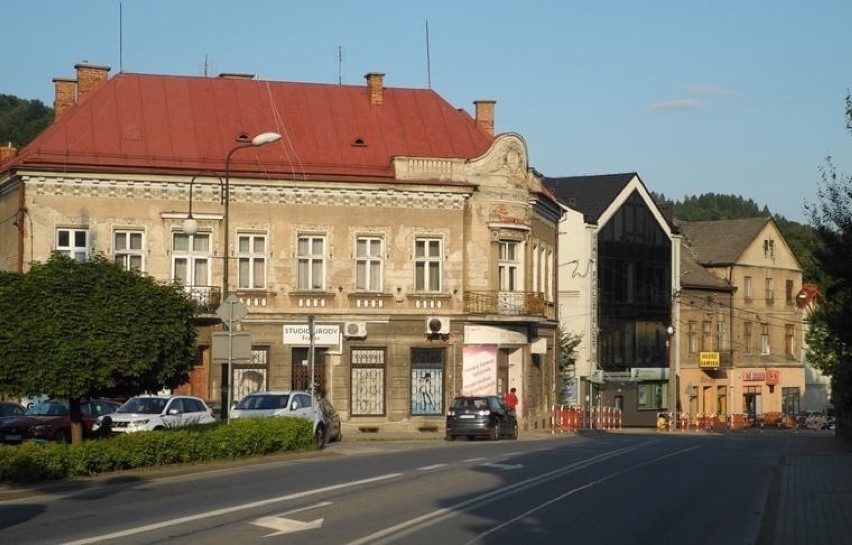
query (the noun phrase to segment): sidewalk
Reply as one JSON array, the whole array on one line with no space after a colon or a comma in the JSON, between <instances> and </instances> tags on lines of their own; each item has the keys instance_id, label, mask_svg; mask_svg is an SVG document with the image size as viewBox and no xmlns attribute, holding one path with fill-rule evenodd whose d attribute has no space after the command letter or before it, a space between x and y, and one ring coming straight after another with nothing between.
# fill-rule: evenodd
<instances>
[{"instance_id":1,"label":"sidewalk","mask_svg":"<svg viewBox=\"0 0 852 545\"><path fill-rule=\"evenodd\" d=\"M821 433L807 441L807 450L804 443L790 442L788 450L782 457L770 490L768 506L757 545L780 545L797 544L820 545L844 545L852 542L852 442L835 437L832 433Z\"/></svg>"}]
</instances>

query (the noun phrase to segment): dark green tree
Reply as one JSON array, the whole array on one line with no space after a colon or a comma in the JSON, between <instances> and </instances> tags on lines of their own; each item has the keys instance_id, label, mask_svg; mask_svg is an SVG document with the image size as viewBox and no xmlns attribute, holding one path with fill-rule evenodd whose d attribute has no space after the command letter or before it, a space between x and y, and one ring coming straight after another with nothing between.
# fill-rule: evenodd
<instances>
[{"instance_id":1,"label":"dark green tree","mask_svg":"<svg viewBox=\"0 0 852 545\"><path fill-rule=\"evenodd\" d=\"M817 309L810 318L812 325L808 340L813 344L809 354L822 369L830 373L832 382L832 401L838 414L841 433L847 432L846 426L852 413L852 314L852 221L852 176L843 175L836 168L829 157L821 170L821 182L818 187L817 202L808 204L807 209L820 244L814 254L814 260L823 275L823 297ZM846 94L846 112L847 128L852 134L852 94Z\"/></svg>"},{"instance_id":2,"label":"dark green tree","mask_svg":"<svg viewBox=\"0 0 852 545\"><path fill-rule=\"evenodd\" d=\"M54 398L70 400L72 419L72 441L79 441L82 436L80 397L123 397L175 387L187 381L189 371L196 359L196 332L192 323L196 306L179 286L160 283L138 272L129 272L101 256L82 263L57 253L45 263L36 263L26 274L0 273L0 315L4 318L0 331L0 382L5 394L29 395L44 394Z\"/></svg>"},{"instance_id":3,"label":"dark green tree","mask_svg":"<svg viewBox=\"0 0 852 545\"><path fill-rule=\"evenodd\" d=\"M9 143L16 147L21 148L25 146L54 121L54 110L46 106L40 101L21 99L12 95L0 94L0 144L5 145Z\"/></svg>"},{"instance_id":4,"label":"dark green tree","mask_svg":"<svg viewBox=\"0 0 852 545\"><path fill-rule=\"evenodd\" d=\"M814 263L812 255L814 250L820 243L812 226L788 220L780 215L772 214L766 206L761 207L751 199L747 200L740 196L709 193L692 196L685 196L682 201L675 201L672 205L674 217L682 221L709 221L739 219L762 217L773 217L792 251L802 264L804 281L818 283L820 279L820 270ZM666 203L665 196L651 192L652 196L658 204Z\"/></svg>"}]
</instances>

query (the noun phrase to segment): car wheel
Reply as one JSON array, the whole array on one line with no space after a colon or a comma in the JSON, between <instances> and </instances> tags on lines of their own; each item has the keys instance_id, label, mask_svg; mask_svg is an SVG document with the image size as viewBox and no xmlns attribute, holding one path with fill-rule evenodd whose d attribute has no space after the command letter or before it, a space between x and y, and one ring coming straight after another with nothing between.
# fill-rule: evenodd
<instances>
[{"instance_id":1,"label":"car wheel","mask_svg":"<svg viewBox=\"0 0 852 545\"><path fill-rule=\"evenodd\" d=\"M318 426L315 431L313 440L316 447L320 449L324 448L326 441L325 431L323 426Z\"/></svg>"},{"instance_id":2,"label":"car wheel","mask_svg":"<svg viewBox=\"0 0 852 545\"><path fill-rule=\"evenodd\" d=\"M514 423L513 428L511 439L516 440L518 439L518 432L519 432L517 423Z\"/></svg>"},{"instance_id":3,"label":"car wheel","mask_svg":"<svg viewBox=\"0 0 852 545\"><path fill-rule=\"evenodd\" d=\"M455 441L456 437L454 435L448 434L446 435L445 436L445 440L450 442Z\"/></svg>"}]
</instances>

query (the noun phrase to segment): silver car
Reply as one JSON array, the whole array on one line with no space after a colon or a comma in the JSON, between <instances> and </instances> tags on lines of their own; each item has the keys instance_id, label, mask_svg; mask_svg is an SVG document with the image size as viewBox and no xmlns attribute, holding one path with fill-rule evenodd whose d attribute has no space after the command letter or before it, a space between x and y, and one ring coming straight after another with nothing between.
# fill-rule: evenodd
<instances>
[{"instance_id":1,"label":"silver car","mask_svg":"<svg viewBox=\"0 0 852 545\"><path fill-rule=\"evenodd\" d=\"M261 391L250 394L241 399L230 411L230 418L237 419L256 417L276 417L287 416L300 418L313 422L313 435L315 443L321 448L328 442L340 441L342 437L339 417L329 401L323 398L318 399L316 405L312 404L310 393L303 391L278 390L280 391Z\"/></svg>"}]
</instances>

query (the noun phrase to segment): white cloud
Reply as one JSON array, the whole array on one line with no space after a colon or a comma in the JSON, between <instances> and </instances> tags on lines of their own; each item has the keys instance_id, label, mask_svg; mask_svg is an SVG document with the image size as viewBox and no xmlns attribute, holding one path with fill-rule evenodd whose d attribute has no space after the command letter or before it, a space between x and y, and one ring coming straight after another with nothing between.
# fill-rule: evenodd
<instances>
[{"instance_id":1,"label":"white cloud","mask_svg":"<svg viewBox=\"0 0 852 545\"><path fill-rule=\"evenodd\" d=\"M720 86L700 84L685 85L683 89L692 94L708 96L729 96L738 94L736 91Z\"/></svg>"},{"instance_id":2,"label":"white cloud","mask_svg":"<svg viewBox=\"0 0 852 545\"><path fill-rule=\"evenodd\" d=\"M680 98L652 103L646 108L651 111L662 112L670 112L694 110L702 108L706 105L703 101L692 98Z\"/></svg>"}]
</instances>

